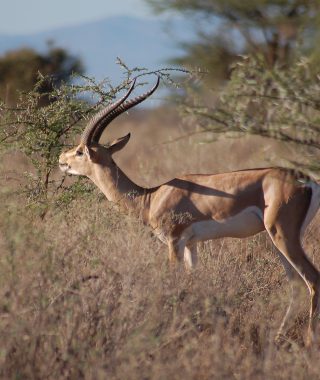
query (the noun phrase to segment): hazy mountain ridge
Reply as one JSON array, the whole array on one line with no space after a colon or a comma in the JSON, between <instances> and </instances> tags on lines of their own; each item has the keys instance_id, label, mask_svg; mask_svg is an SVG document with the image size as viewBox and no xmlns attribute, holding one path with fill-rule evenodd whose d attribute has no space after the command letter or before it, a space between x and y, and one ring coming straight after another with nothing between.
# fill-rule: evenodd
<instances>
[{"instance_id":1,"label":"hazy mountain ridge","mask_svg":"<svg viewBox=\"0 0 320 380\"><path fill-rule=\"evenodd\" d=\"M168 25L161 19L142 19L125 16L118 16L79 25L65 27L43 32L27 35L0 35L0 53L22 47L30 47L40 51L45 51L48 40L53 40L57 46L63 47L81 58L84 64L87 74L98 79L109 77L115 80L120 80L122 73L120 67L115 64L116 58L119 57L131 67L145 67L153 69L166 65L166 61L171 57L179 55L181 51L171 35L181 38L192 35L186 21L178 19L170 24L171 36L166 30Z\"/></svg>"}]
</instances>

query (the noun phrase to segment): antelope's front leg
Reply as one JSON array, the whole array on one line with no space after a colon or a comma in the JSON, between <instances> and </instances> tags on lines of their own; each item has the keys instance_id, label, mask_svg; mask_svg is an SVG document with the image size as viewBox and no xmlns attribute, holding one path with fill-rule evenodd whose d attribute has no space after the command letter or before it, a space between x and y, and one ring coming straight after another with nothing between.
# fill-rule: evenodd
<instances>
[{"instance_id":1,"label":"antelope's front leg","mask_svg":"<svg viewBox=\"0 0 320 380\"><path fill-rule=\"evenodd\" d=\"M177 238L172 238L168 241L169 255L169 260L170 266L174 267L177 263L182 261L183 257L185 260L185 255L186 241L180 237L179 238L175 237Z\"/></svg>"},{"instance_id":2,"label":"antelope's front leg","mask_svg":"<svg viewBox=\"0 0 320 380\"><path fill-rule=\"evenodd\" d=\"M169 257L169 263L170 267L175 267L178 262L179 260L180 262L179 253L179 248L176 240L170 240L168 241Z\"/></svg>"},{"instance_id":3,"label":"antelope's front leg","mask_svg":"<svg viewBox=\"0 0 320 380\"><path fill-rule=\"evenodd\" d=\"M181 238L177 240L172 240L168 243L169 253L169 259L170 265L175 266L179 262L184 261L185 268L188 272L192 270L196 264L197 260L197 248L196 244L187 245L185 239Z\"/></svg>"},{"instance_id":4,"label":"antelope's front leg","mask_svg":"<svg viewBox=\"0 0 320 380\"><path fill-rule=\"evenodd\" d=\"M187 271L192 271L190 270L194 269L197 263L197 246L195 242L194 244L188 245L185 246L184 253L184 259L185 267Z\"/></svg>"}]
</instances>

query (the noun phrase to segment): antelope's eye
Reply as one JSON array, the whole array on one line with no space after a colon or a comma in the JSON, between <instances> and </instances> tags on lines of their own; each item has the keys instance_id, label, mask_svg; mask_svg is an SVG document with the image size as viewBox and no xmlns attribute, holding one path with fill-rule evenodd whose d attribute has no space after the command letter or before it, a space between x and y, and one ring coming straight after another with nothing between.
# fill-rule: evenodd
<instances>
[{"instance_id":1,"label":"antelope's eye","mask_svg":"<svg viewBox=\"0 0 320 380\"><path fill-rule=\"evenodd\" d=\"M79 150L76 151L76 156L82 156L83 154L83 152Z\"/></svg>"}]
</instances>

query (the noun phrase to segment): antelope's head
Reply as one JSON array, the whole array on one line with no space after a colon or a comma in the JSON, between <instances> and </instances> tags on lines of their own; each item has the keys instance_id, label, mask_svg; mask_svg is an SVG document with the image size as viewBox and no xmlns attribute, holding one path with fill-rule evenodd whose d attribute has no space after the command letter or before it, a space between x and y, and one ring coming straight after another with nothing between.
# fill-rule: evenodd
<instances>
[{"instance_id":1,"label":"antelope's head","mask_svg":"<svg viewBox=\"0 0 320 380\"><path fill-rule=\"evenodd\" d=\"M108 163L112 162L112 154L120 150L126 145L130 138L130 134L116 140L106 147L99 144L99 141L104 130L115 118L124 112L145 100L148 97L157 89L161 78L159 76L155 86L145 93L130 100L127 99L135 87L135 81L134 79L128 91L122 98L103 109L91 118L81 136L79 145L72 149L61 154L59 158L59 165L61 170L69 174L82 175L90 177L92 173L95 164L104 165L108 166Z\"/></svg>"}]
</instances>

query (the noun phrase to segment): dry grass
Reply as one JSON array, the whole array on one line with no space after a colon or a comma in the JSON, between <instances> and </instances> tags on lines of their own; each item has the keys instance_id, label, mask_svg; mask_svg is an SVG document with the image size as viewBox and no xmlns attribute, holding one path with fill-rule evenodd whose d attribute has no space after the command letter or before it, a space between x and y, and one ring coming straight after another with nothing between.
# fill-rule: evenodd
<instances>
[{"instance_id":1,"label":"dry grass","mask_svg":"<svg viewBox=\"0 0 320 380\"><path fill-rule=\"evenodd\" d=\"M268 239L264 234L246 240L226 239L201 245L198 269L188 276L181 267L171 271L168 266L166 247L152 237L151 232L138 221L119 214L102 198L85 200L70 205L69 210L55 210L42 221L34 218L9 196L2 193L0 202L0 378L6 379L220 379L318 379L320 371L319 350L315 345L310 352L304 348L302 336L305 331L305 307L301 310L287 335L287 343L280 347L274 346L273 339L289 300L289 290L284 273ZM307 235L306 246L310 256L320 269L320 221L318 216ZM146 172L154 176L160 160L144 163ZM167 155L163 160L163 166L172 167L172 161ZM177 161L180 150L175 150L174 156ZM144 181L151 182L147 175Z\"/></svg>"}]
</instances>

